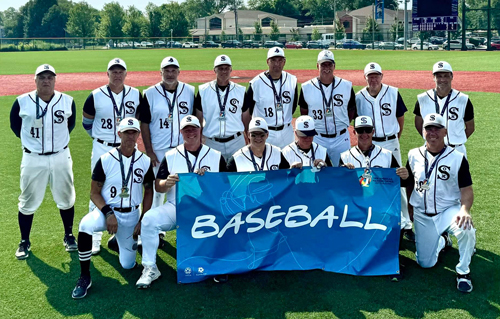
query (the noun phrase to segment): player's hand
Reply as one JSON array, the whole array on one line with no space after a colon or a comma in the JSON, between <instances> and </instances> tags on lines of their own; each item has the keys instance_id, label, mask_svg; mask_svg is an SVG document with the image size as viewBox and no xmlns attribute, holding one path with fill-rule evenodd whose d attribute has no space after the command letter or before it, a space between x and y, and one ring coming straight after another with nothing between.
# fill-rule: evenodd
<instances>
[{"instance_id":1,"label":"player's hand","mask_svg":"<svg viewBox=\"0 0 500 319\"><path fill-rule=\"evenodd\" d=\"M107 230L109 234L115 234L117 231L118 225L116 217L113 213L112 215L110 215L106 218L106 222Z\"/></svg>"},{"instance_id":2,"label":"player's hand","mask_svg":"<svg viewBox=\"0 0 500 319\"><path fill-rule=\"evenodd\" d=\"M303 166L301 162L293 162L295 163L291 164L290 168L296 168L301 169Z\"/></svg>"},{"instance_id":3,"label":"player's hand","mask_svg":"<svg viewBox=\"0 0 500 319\"><path fill-rule=\"evenodd\" d=\"M404 167L401 167L396 169L396 174L401 178L404 180L406 180L409 176L408 170Z\"/></svg>"},{"instance_id":4,"label":"player's hand","mask_svg":"<svg viewBox=\"0 0 500 319\"><path fill-rule=\"evenodd\" d=\"M170 189L172 187L179 181L179 176L176 174L172 174L174 175L170 175L167 177L165 185Z\"/></svg>"},{"instance_id":5,"label":"player's hand","mask_svg":"<svg viewBox=\"0 0 500 319\"><path fill-rule=\"evenodd\" d=\"M197 169L193 172L201 176L203 176L208 169L206 167L202 167L202 168Z\"/></svg>"},{"instance_id":6,"label":"player's hand","mask_svg":"<svg viewBox=\"0 0 500 319\"><path fill-rule=\"evenodd\" d=\"M321 159L315 159L313 165L315 167L319 169L324 168L322 167L326 167L326 162Z\"/></svg>"},{"instance_id":7,"label":"player's hand","mask_svg":"<svg viewBox=\"0 0 500 319\"><path fill-rule=\"evenodd\" d=\"M343 165L349 169L354 169L355 168L353 164L351 163L347 163Z\"/></svg>"},{"instance_id":8,"label":"player's hand","mask_svg":"<svg viewBox=\"0 0 500 319\"><path fill-rule=\"evenodd\" d=\"M133 235L133 239L137 241L141 231L141 221L139 221L135 227L134 230Z\"/></svg>"},{"instance_id":9,"label":"player's hand","mask_svg":"<svg viewBox=\"0 0 500 319\"><path fill-rule=\"evenodd\" d=\"M456 222L459 228L467 229L471 229L473 226L472 218L471 215L463 210L462 209L456 217Z\"/></svg>"},{"instance_id":10,"label":"player's hand","mask_svg":"<svg viewBox=\"0 0 500 319\"><path fill-rule=\"evenodd\" d=\"M151 164L152 162L153 167L155 167L160 164L156 155L154 152L147 152L147 156L151 159Z\"/></svg>"}]
</instances>

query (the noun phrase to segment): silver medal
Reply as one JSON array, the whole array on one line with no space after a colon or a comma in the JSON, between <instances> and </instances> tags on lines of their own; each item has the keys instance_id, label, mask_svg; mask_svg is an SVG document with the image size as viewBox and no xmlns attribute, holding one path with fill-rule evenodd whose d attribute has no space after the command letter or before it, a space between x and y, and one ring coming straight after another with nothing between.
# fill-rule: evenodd
<instances>
[{"instance_id":1,"label":"silver medal","mask_svg":"<svg viewBox=\"0 0 500 319\"><path fill-rule=\"evenodd\" d=\"M33 125L34 128L42 128L43 126L43 122L42 118L38 118L40 119L35 119Z\"/></svg>"}]
</instances>

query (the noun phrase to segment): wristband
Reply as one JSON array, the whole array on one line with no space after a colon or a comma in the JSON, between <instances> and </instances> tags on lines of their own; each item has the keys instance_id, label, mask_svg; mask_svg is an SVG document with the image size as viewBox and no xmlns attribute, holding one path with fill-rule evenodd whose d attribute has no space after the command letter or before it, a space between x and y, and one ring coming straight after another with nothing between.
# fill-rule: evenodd
<instances>
[{"instance_id":1,"label":"wristband","mask_svg":"<svg viewBox=\"0 0 500 319\"><path fill-rule=\"evenodd\" d=\"M107 219L109 216L114 215L114 212L109 205L105 205L101 210L101 211L105 217Z\"/></svg>"}]
</instances>

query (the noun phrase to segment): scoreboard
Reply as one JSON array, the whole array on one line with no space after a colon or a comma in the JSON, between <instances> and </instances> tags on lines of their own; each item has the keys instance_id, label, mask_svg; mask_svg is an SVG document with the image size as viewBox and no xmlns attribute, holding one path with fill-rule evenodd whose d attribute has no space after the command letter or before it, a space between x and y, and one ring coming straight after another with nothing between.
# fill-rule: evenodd
<instances>
[{"instance_id":1,"label":"scoreboard","mask_svg":"<svg viewBox=\"0 0 500 319\"><path fill-rule=\"evenodd\" d=\"M439 30L450 31L457 31L459 22L458 19L458 0L413 0L412 13L412 31L435 31Z\"/></svg>"}]
</instances>

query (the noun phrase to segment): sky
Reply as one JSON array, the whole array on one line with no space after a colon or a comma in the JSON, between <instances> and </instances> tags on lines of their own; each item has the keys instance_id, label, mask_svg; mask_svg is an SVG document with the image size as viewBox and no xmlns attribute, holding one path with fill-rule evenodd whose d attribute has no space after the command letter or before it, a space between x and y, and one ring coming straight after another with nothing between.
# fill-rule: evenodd
<instances>
[{"instance_id":1,"label":"sky","mask_svg":"<svg viewBox=\"0 0 500 319\"><path fill-rule=\"evenodd\" d=\"M144 0L140 1L134 0L114 0L121 4L124 8L128 8L131 5L133 5L140 10L144 11L147 4L151 2L157 5L162 5L160 4L171 2L168 0ZM8 7L13 7L17 9L29 1L27 0L0 0L0 11L5 11ZM104 4L114 1L112 0L86 0L91 6L99 10L103 8ZM411 10L411 0L410 0L408 4L408 9ZM402 1L400 1L400 8L403 8ZM173 1L182 2L185 0L174 0ZM75 0L73 2L80 2L82 1Z\"/></svg>"}]
</instances>

